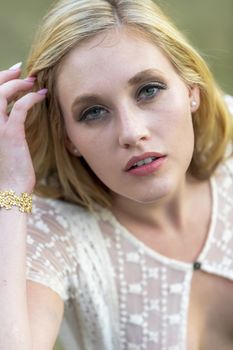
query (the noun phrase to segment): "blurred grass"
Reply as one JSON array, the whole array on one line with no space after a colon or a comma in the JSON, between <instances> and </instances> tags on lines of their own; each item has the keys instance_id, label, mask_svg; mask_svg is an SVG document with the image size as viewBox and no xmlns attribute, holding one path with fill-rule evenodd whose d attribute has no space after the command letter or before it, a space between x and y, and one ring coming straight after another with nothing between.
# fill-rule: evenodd
<instances>
[{"instance_id":1,"label":"blurred grass","mask_svg":"<svg viewBox=\"0 0 233 350\"><path fill-rule=\"evenodd\" d=\"M233 0L197 0L193 1L181 0L158 0L157 2L170 14L176 24L184 33L207 61L217 80L223 89L228 93L233 95ZM30 46L33 37L40 20L50 6L52 2L47 0L34 1L28 0L9 0L1 2L0 11L0 70L9 67L15 63L21 61L25 62ZM55 348L57 350L62 350L58 343Z\"/></svg>"}]
</instances>

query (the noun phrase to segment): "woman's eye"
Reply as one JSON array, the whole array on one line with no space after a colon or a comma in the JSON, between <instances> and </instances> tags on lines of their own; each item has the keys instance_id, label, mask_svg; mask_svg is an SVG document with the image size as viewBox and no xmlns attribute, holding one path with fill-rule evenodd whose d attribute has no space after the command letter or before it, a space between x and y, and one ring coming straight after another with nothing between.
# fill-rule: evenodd
<instances>
[{"instance_id":1,"label":"woman's eye","mask_svg":"<svg viewBox=\"0 0 233 350\"><path fill-rule=\"evenodd\" d=\"M166 85L161 83L157 83L155 84L149 84L140 89L138 95L138 99L142 98L143 99L150 99L154 97L158 94L159 90L164 90L166 87Z\"/></svg>"},{"instance_id":2,"label":"woman's eye","mask_svg":"<svg viewBox=\"0 0 233 350\"><path fill-rule=\"evenodd\" d=\"M97 106L96 106L88 109L81 113L80 119L78 120L83 121L90 121L94 120L101 119L106 112L106 110L101 107Z\"/></svg>"}]
</instances>

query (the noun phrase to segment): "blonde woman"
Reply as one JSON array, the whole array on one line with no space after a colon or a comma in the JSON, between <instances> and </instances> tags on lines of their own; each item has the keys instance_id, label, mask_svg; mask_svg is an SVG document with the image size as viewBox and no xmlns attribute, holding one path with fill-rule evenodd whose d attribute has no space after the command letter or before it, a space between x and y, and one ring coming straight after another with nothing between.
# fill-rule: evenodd
<instances>
[{"instance_id":1,"label":"blonde woman","mask_svg":"<svg viewBox=\"0 0 233 350\"><path fill-rule=\"evenodd\" d=\"M220 89L216 84L204 61L158 7L151 0L66 0L56 3L42 23L28 61L26 78L22 79L19 64L0 73L0 220L0 284L0 348L10 350L51 350L59 333L65 349L74 350L183 350L227 350L233 348L233 171L232 148L233 133L232 120ZM10 112L8 106L12 101L13 105Z\"/></svg>"}]
</instances>

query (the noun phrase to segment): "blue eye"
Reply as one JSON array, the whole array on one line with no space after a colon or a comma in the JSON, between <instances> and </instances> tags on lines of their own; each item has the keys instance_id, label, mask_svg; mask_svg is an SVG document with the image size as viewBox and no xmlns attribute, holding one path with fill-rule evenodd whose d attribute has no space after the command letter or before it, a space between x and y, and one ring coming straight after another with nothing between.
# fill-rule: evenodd
<instances>
[{"instance_id":1,"label":"blue eye","mask_svg":"<svg viewBox=\"0 0 233 350\"><path fill-rule=\"evenodd\" d=\"M106 112L106 110L101 107L97 106L95 106L88 109L81 114L80 121L89 121L101 119Z\"/></svg>"},{"instance_id":2,"label":"blue eye","mask_svg":"<svg viewBox=\"0 0 233 350\"><path fill-rule=\"evenodd\" d=\"M166 89L166 85L161 83L151 84L151 83L146 85L139 90L138 97L142 97L142 99L146 99L144 100L150 99L154 97L158 94L159 90L163 90Z\"/></svg>"}]
</instances>

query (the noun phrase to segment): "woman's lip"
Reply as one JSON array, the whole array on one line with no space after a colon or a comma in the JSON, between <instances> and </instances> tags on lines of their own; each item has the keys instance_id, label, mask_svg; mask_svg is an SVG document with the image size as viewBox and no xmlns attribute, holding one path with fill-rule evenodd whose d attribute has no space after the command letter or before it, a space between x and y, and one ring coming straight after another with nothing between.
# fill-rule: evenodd
<instances>
[{"instance_id":1,"label":"woman's lip","mask_svg":"<svg viewBox=\"0 0 233 350\"><path fill-rule=\"evenodd\" d=\"M164 156L160 157L150 163L134 168L129 169L127 173L131 175L138 176L147 176L154 173L154 172L158 171L167 159L167 156Z\"/></svg>"},{"instance_id":2,"label":"woman's lip","mask_svg":"<svg viewBox=\"0 0 233 350\"><path fill-rule=\"evenodd\" d=\"M135 156L130 159L126 165L124 170L127 171L129 171L132 166L136 163L149 157L153 157L160 158L165 156L166 155L156 152L147 152L138 156Z\"/></svg>"}]
</instances>

